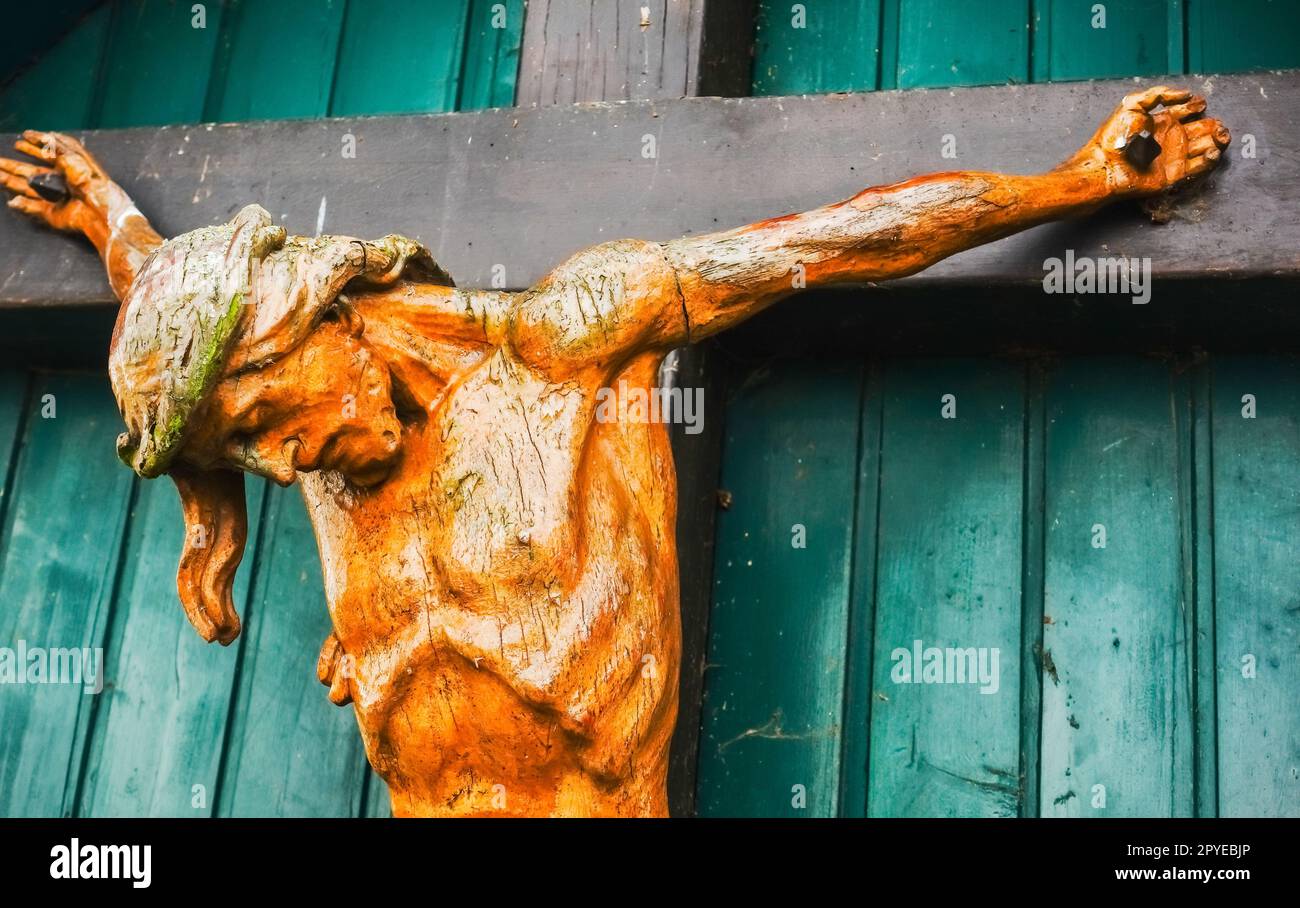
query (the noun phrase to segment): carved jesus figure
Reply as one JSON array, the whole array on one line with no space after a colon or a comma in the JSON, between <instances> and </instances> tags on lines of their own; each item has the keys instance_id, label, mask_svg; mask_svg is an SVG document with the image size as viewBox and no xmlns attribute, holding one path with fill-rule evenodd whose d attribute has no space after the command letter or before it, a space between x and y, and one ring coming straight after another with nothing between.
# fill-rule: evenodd
<instances>
[{"instance_id":1,"label":"carved jesus figure","mask_svg":"<svg viewBox=\"0 0 1300 908\"><path fill-rule=\"evenodd\" d=\"M0 159L0 175L14 209L60 230L82 233L96 246L121 304L108 367L127 430L118 440L118 455L142 476L171 475L181 495L187 530L178 576L180 603L202 637L228 645L240 632L230 590L246 536L243 472L301 485L317 540L333 629L320 654L318 672L335 704L353 703L371 765L388 782L396 815L665 815L668 748L676 717L680 642L674 472L666 428L606 406L612 420L595 418L601 389L652 389L665 352L725 330L791 293L799 268L808 287L901 278L966 249L1051 220L1085 214L1113 201L1156 194L1213 168L1230 135L1190 93L1160 86L1129 95L1078 153L1044 175L946 172L865 190L847 201L718 233L664 242L621 240L585 248L523 293L459 289L412 239L291 238L255 205L229 222L164 241L79 142L58 133L26 132L16 148L40 163ZM1145 131L1160 150L1144 167L1125 151Z\"/></svg>"}]
</instances>

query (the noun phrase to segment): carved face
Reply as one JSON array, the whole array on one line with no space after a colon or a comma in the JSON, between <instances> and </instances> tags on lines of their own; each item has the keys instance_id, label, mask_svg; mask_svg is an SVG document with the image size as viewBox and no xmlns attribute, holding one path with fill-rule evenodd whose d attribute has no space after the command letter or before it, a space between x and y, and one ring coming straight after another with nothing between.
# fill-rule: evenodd
<instances>
[{"instance_id":1,"label":"carved face","mask_svg":"<svg viewBox=\"0 0 1300 908\"><path fill-rule=\"evenodd\" d=\"M269 365L245 369L226 376L217 384L194 424L181 457L200 468L231 467L265 476L285 485L294 481L296 471L337 470L358 486L372 486L387 477L400 457L402 427L396 416L389 369L362 341L359 323L329 315L301 344Z\"/></svg>"}]
</instances>

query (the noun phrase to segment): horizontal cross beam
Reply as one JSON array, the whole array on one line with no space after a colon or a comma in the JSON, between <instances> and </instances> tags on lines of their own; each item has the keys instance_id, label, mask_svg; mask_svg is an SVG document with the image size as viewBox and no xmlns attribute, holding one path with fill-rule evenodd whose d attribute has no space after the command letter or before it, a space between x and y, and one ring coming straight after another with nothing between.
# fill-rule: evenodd
<instances>
[{"instance_id":1,"label":"horizontal cross beam","mask_svg":"<svg viewBox=\"0 0 1300 908\"><path fill-rule=\"evenodd\" d=\"M378 236L394 231L422 239L461 286L526 287L579 247L624 236L656 240L720 229L843 199L863 188L933 171L982 169L1028 173L1050 168L1075 150L1136 82L1114 81L814 96L619 102L439 115L259 122L86 132L80 136L165 236L227 219L244 204L258 201L293 232ZM905 282L914 286L1023 286L1043 280L1045 260L1072 248L1075 256L1149 257L1154 278L1298 276L1300 259L1300 71L1169 79L1207 96L1211 112L1235 134L1226 162L1204 185L1174 201L1171 223L1157 227L1134 203L1077 222L1048 225L950 259ZM112 302L106 282L90 246L72 237L56 237L8 213L0 219L0 307L54 307Z\"/></svg>"}]
</instances>

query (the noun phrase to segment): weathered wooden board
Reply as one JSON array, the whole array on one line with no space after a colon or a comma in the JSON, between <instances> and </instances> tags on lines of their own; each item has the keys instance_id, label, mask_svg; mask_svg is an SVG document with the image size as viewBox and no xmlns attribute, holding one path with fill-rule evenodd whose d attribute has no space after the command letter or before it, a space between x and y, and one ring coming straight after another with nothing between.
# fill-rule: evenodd
<instances>
[{"instance_id":1,"label":"weathered wooden board","mask_svg":"<svg viewBox=\"0 0 1300 908\"><path fill-rule=\"evenodd\" d=\"M328 114L346 0L278 0L274 3L238 0L223 15L220 46L217 52L210 89L207 94L204 119L221 121L252 120L274 117L319 117ZM185 121L174 117L166 122ZM288 21L293 27L282 27Z\"/></svg>"},{"instance_id":2,"label":"weathered wooden board","mask_svg":"<svg viewBox=\"0 0 1300 908\"><path fill-rule=\"evenodd\" d=\"M800 98L684 99L414 117L304 121L127 131L83 136L166 234L229 218L242 204L259 201L295 232L313 233L326 203L325 230L360 235L402 231L423 239L464 286L487 286L495 264L504 266L508 286L527 286L573 251L587 244L627 235L658 239L726 227L847 197L866 186L953 167L1031 172L1053 166L1077 147L1134 84L1133 80ZM1174 224L1157 228L1131 205L1079 223L1049 225L955 257L903 284L949 287L960 281L1031 285L1042 282L1044 260L1072 248L1078 256L1124 255L1150 258L1154 276L1295 274L1300 268L1300 224L1294 216L1300 193L1300 72L1179 79L1204 93L1235 132L1255 135L1255 160L1236 157L1177 213ZM16 218L2 218L0 230L0 305L107 301L107 287L94 254L76 238L54 236ZM946 133L958 138L957 159L941 157ZM342 157L343 135L357 136L357 158ZM648 135L655 139L655 157L642 157Z\"/></svg>"},{"instance_id":3,"label":"weathered wooden board","mask_svg":"<svg viewBox=\"0 0 1300 908\"><path fill-rule=\"evenodd\" d=\"M515 104L522 106L564 105L599 100L662 99L711 94L733 95L748 94L750 41L753 24L753 0L646 0L637 4L584 0L531 0L528 6Z\"/></svg>"},{"instance_id":4,"label":"weathered wooden board","mask_svg":"<svg viewBox=\"0 0 1300 908\"><path fill-rule=\"evenodd\" d=\"M215 3L204 4L205 28L194 28L193 4L154 0L127 0L114 3L111 28L103 66L98 74L95 103L90 122L105 128L143 126L194 121L202 118L212 63L222 31L223 5ZM37 123L22 124L21 128L46 128Z\"/></svg>"},{"instance_id":5,"label":"weathered wooden board","mask_svg":"<svg viewBox=\"0 0 1300 908\"><path fill-rule=\"evenodd\" d=\"M867 809L871 816L1016 816L1020 809L1020 668L1025 372L1020 364L983 360L918 360L889 361L884 367L876 592ZM976 650L976 667L989 669L987 684L970 677L968 659L940 665L940 676L911 660L917 640L923 654L929 649ZM867 654L854 652L855 663Z\"/></svg>"},{"instance_id":6,"label":"weathered wooden board","mask_svg":"<svg viewBox=\"0 0 1300 908\"><path fill-rule=\"evenodd\" d=\"M863 817L867 816L870 766L870 732L875 667L873 653L876 636L875 611L880 548L879 533L884 397L882 364L876 360L865 364L861 414L858 436L858 468L853 529L853 545L845 648L846 663L838 816Z\"/></svg>"},{"instance_id":7,"label":"weathered wooden board","mask_svg":"<svg viewBox=\"0 0 1300 908\"><path fill-rule=\"evenodd\" d=\"M1189 602L1183 579L1179 476L1180 446L1190 441L1176 431L1179 387L1166 363L1152 358L1067 358L1048 375L1046 443L1046 539L1041 748L1041 814L1051 816L1167 816L1192 814L1191 636L1185 622Z\"/></svg>"},{"instance_id":8,"label":"weathered wooden board","mask_svg":"<svg viewBox=\"0 0 1300 908\"><path fill-rule=\"evenodd\" d=\"M858 474L856 433L844 431L846 418L854 426L861 408L863 368L855 362L813 364L788 362L752 374L728 403L727 441L746 445L744 456L725 457L721 485L731 495L729 507L720 513L714 575L718 590L710 625L711 647L706 675L698 802L701 815L744 816L832 816L837 810L845 673L845 651L854 515L853 503ZM797 806L801 788L806 804Z\"/></svg>"},{"instance_id":9,"label":"weathered wooden board","mask_svg":"<svg viewBox=\"0 0 1300 908\"><path fill-rule=\"evenodd\" d=\"M886 42L882 56L882 88L913 88L940 85L974 85L1028 80L1029 1L1021 0L991 4L983 0L894 0L886 3L886 36L892 31L896 34L895 50Z\"/></svg>"},{"instance_id":10,"label":"weathered wooden board","mask_svg":"<svg viewBox=\"0 0 1300 908\"><path fill-rule=\"evenodd\" d=\"M250 606L247 610L235 703L222 769L218 809L223 816L355 816L360 814L364 773L368 771L352 707L339 708L330 703L315 671L319 647L331 631L317 550L300 493L296 488L269 490Z\"/></svg>"},{"instance_id":11,"label":"weathered wooden board","mask_svg":"<svg viewBox=\"0 0 1300 908\"><path fill-rule=\"evenodd\" d=\"M1223 816L1300 816L1300 362L1300 357L1231 357L1215 360L1213 421L1215 645L1217 657L1218 759L1218 811Z\"/></svg>"},{"instance_id":12,"label":"weathered wooden board","mask_svg":"<svg viewBox=\"0 0 1300 908\"><path fill-rule=\"evenodd\" d=\"M186 619L176 598L176 567L185 533L178 496L170 480L140 481L133 504L106 650L106 674L108 686L96 714L77 813L82 816L209 816L215 812L219 769L242 639L230 648L204 643ZM254 478L248 482L249 546L236 578L234 600L241 615L247 611L249 579L255 559L266 482Z\"/></svg>"},{"instance_id":13,"label":"weathered wooden board","mask_svg":"<svg viewBox=\"0 0 1300 908\"><path fill-rule=\"evenodd\" d=\"M329 112L334 115L383 114L456 110L467 48L467 30L473 28L478 35L491 30L492 8L451 0L413 5L402 0L382 0L349 7L342 37ZM383 45L388 66L374 66L374 46ZM519 9L506 12L506 24L513 18L520 21Z\"/></svg>"},{"instance_id":14,"label":"weathered wooden board","mask_svg":"<svg viewBox=\"0 0 1300 908\"><path fill-rule=\"evenodd\" d=\"M1033 81L1040 81L1178 73L1183 71L1183 3L1176 0L1112 0L1099 6L1091 0L1041 0L1032 4L1033 18Z\"/></svg>"},{"instance_id":15,"label":"weathered wooden board","mask_svg":"<svg viewBox=\"0 0 1300 908\"><path fill-rule=\"evenodd\" d=\"M1200 0L1184 0L1183 4L1187 9L1187 65L1194 72L1247 70L1294 66L1300 39L1300 12L1292 0L1223 0L1219 3Z\"/></svg>"},{"instance_id":16,"label":"weathered wooden board","mask_svg":"<svg viewBox=\"0 0 1300 908\"><path fill-rule=\"evenodd\" d=\"M845 0L830 4L801 4L799 8L787 3L765 0L759 4L754 40L753 95L788 95L814 92L871 90L879 87L881 10L881 0Z\"/></svg>"},{"instance_id":17,"label":"weathered wooden board","mask_svg":"<svg viewBox=\"0 0 1300 908\"><path fill-rule=\"evenodd\" d=\"M98 375L39 375L31 386L20 448L10 486L11 506L6 509L0 567L0 640L7 647L74 648L103 648L133 479L111 454L112 428L120 421L105 378ZM98 695L86 692L84 683L0 684L0 816L67 815L73 810L86 732Z\"/></svg>"}]
</instances>

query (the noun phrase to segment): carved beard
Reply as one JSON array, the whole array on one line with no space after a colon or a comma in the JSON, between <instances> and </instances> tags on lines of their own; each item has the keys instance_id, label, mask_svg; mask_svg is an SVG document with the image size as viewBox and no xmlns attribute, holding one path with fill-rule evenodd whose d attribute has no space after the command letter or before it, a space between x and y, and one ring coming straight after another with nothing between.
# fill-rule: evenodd
<instances>
[{"instance_id":1,"label":"carved beard","mask_svg":"<svg viewBox=\"0 0 1300 908\"><path fill-rule=\"evenodd\" d=\"M240 635L241 623L233 603L233 581L244 550L247 534L247 520L243 473L221 469L199 470L177 462L169 472L180 494L186 530L177 576L178 593L188 619L205 641L228 645Z\"/></svg>"}]
</instances>

